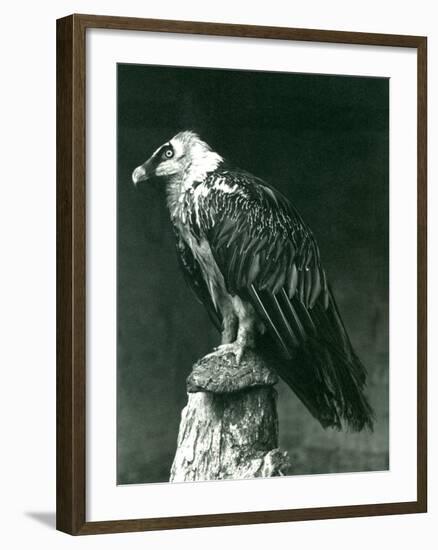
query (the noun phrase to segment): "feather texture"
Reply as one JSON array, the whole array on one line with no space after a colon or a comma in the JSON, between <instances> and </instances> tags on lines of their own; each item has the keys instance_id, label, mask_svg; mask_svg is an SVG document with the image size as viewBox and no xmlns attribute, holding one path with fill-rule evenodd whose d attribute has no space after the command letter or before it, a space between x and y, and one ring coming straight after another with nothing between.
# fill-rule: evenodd
<instances>
[{"instance_id":1,"label":"feather texture","mask_svg":"<svg viewBox=\"0 0 438 550\"><path fill-rule=\"evenodd\" d=\"M357 430L372 426L372 411L363 393L366 371L353 350L323 269L317 244L310 230L288 200L272 186L244 171L231 169L221 164L201 182L202 191L188 192L187 210L198 212L198 216L188 216L194 238L206 239L229 294L248 301L267 330L267 334L259 339L260 350L278 358L273 362L274 367L323 426L341 428L344 423ZM217 326L222 319L209 295L208 289L193 258L180 243L178 249L185 270L197 295L206 306L210 316Z\"/></svg>"}]
</instances>

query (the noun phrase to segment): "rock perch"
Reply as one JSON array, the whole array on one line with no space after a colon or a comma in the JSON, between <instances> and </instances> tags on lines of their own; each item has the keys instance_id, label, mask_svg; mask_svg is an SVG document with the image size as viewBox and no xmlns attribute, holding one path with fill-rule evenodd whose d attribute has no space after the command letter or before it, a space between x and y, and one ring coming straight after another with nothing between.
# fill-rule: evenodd
<instances>
[{"instance_id":1,"label":"rock perch","mask_svg":"<svg viewBox=\"0 0 438 550\"><path fill-rule=\"evenodd\" d=\"M278 420L276 406L277 393L273 387L279 380L258 355L251 351L246 351L239 366L232 352L226 354L214 352L204 357L197 362L187 380L188 402L182 412L176 451L170 475L170 482L232 479L244 479L287 475L290 467L288 456L278 448Z\"/></svg>"}]
</instances>

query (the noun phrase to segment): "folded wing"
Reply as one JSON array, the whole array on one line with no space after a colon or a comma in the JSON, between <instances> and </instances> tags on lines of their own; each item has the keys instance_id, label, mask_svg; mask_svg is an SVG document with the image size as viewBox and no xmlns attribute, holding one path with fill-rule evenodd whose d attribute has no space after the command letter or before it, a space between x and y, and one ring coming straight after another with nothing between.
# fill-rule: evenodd
<instances>
[{"instance_id":1,"label":"folded wing","mask_svg":"<svg viewBox=\"0 0 438 550\"><path fill-rule=\"evenodd\" d=\"M297 212L283 195L261 180L243 172L232 176L240 179L239 192L220 197L210 197L203 229L208 239L216 261L224 277L228 292L250 302L264 323L281 358L274 365L284 379L322 425L340 428L346 423L356 430L372 426L372 411L363 394L366 374L363 366L354 352L341 318L321 263L318 247L312 234Z\"/></svg>"}]
</instances>

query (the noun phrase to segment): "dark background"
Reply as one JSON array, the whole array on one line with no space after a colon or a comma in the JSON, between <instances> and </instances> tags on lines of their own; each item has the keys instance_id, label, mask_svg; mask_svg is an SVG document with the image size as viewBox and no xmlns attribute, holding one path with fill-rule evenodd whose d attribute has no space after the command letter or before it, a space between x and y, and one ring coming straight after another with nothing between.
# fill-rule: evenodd
<instances>
[{"instance_id":1,"label":"dark background","mask_svg":"<svg viewBox=\"0 0 438 550\"><path fill-rule=\"evenodd\" d=\"M368 395L376 413L375 433L352 433L323 430L286 385L279 383L280 446L290 453L295 474L380 470L388 469L388 278L389 80L374 78L164 67L118 64L118 415L117 419L118 449L117 476L118 484L167 481L175 448L181 409L186 404L185 381L193 363L220 341L205 312L186 285L177 265L173 236L165 204L164 190L157 183L145 184L137 191L131 183L131 172L160 145L182 129L193 129L218 152L235 164L269 181L289 197L312 229L320 247L321 255L354 347L369 371Z\"/></svg>"}]
</instances>

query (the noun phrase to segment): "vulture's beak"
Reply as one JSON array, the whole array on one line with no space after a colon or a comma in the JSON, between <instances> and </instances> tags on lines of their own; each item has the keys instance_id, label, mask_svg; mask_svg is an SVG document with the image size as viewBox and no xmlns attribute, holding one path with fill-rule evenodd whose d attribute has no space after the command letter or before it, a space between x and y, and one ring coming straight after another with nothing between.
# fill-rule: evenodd
<instances>
[{"instance_id":1,"label":"vulture's beak","mask_svg":"<svg viewBox=\"0 0 438 550\"><path fill-rule=\"evenodd\" d=\"M139 166L133 171L132 175L132 179L135 186L140 182L145 181L151 177L153 169L152 171L151 161L149 160L143 164Z\"/></svg>"}]
</instances>

